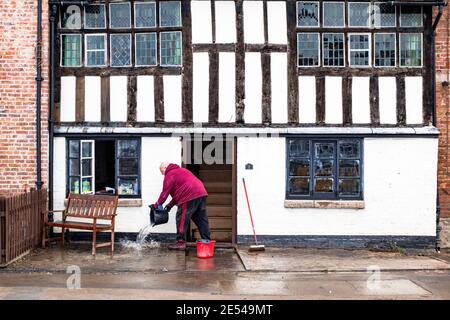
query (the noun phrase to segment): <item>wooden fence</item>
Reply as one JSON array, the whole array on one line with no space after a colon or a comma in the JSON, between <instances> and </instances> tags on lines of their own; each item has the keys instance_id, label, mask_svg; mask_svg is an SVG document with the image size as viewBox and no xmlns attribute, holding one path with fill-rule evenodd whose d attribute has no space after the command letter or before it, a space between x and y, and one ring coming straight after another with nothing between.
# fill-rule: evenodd
<instances>
[{"instance_id":1,"label":"wooden fence","mask_svg":"<svg viewBox=\"0 0 450 320\"><path fill-rule=\"evenodd\" d=\"M3 267L31 252L29 251L42 243L43 219L47 209L47 189L33 190L17 195L5 197L0 197L0 267Z\"/></svg>"}]
</instances>

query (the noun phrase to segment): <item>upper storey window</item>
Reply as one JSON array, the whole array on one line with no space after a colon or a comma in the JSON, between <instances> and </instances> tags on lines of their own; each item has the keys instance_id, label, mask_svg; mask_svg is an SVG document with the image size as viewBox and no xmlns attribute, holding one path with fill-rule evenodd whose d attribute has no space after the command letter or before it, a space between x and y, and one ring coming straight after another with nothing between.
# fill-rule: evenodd
<instances>
[{"instance_id":1,"label":"upper storey window","mask_svg":"<svg viewBox=\"0 0 450 320\"><path fill-rule=\"evenodd\" d=\"M99 3L88 5L61 5L60 35L61 67L137 67L150 66L179 67L182 63L182 30L181 1L117 1L108 3Z\"/></svg>"},{"instance_id":2,"label":"upper storey window","mask_svg":"<svg viewBox=\"0 0 450 320\"><path fill-rule=\"evenodd\" d=\"M323 5L323 26L326 27L344 27L345 25L345 10L344 3L342 2L324 2Z\"/></svg>"}]
</instances>

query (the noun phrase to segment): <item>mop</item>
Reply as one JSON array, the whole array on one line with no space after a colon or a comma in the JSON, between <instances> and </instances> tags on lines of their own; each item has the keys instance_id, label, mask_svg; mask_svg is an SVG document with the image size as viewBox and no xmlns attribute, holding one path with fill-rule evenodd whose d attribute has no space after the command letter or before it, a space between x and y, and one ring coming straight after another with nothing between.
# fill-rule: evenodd
<instances>
[{"instance_id":1,"label":"mop","mask_svg":"<svg viewBox=\"0 0 450 320\"><path fill-rule=\"evenodd\" d=\"M252 225L253 233L254 235L255 245L251 245L249 249L247 250L250 252L261 251L265 251L265 246L263 245L258 244L258 243L255 230L251 212L250 205L247 192L245 181L245 180L243 177L243 182L245 193L249 211L251 221Z\"/></svg>"}]
</instances>

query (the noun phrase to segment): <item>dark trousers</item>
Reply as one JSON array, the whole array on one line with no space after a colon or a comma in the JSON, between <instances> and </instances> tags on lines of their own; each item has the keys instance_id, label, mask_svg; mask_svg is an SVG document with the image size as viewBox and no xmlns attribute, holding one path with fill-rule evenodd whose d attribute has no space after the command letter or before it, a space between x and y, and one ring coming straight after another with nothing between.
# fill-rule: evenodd
<instances>
[{"instance_id":1,"label":"dark trousers","mask_svg":"<svg viewBox=\"0 0 450 320\"><path fill-rule=\"evenodd\" d=\"M202 239L210 240L211 238L206 206L207 200L206 202L207 197L202 197L189 201L178 206L176 217L177 233L177 240L182 240L186 241L187 231L188 233L189 222L191 219L195 223L199 230Z\"/></svg>"}]
</instances>

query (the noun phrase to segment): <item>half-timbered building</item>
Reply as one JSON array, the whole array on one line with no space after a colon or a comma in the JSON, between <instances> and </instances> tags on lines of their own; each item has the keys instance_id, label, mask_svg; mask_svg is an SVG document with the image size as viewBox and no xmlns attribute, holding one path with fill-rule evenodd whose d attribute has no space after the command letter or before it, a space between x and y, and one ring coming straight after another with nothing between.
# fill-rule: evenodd
<instances>
[{"instance_id":1,"label":"half-timbered building","mask_svg":"<svg viewBox=\"0 0 450 320\"><path fill-rule=\"evenodd\" d=\"M433 6L442 5L439 1L394 1L192 0L113 0L93 1L51 1L50 178L51 201L54 209L60 209L69 193L116 192L120 197L116 230L125 233L136 232L148 222L148 205L156 200L163 185L158 166L163 160L178 163L192 170L203 180L209 193L208 212L214 239L225 242L244 243L253 239L242 179L246 182L256 230L261 240L270 243L360 246L392 240L405 244L434 245L436 234L436 200L438 132L435 126L433 33L434 27ZM169 224L155 227L154 233L175 233L173 212ZM199 236L192 225L191 240ZM218 161L208 161L206 154Z\"/></svg>"}]
</instances>

